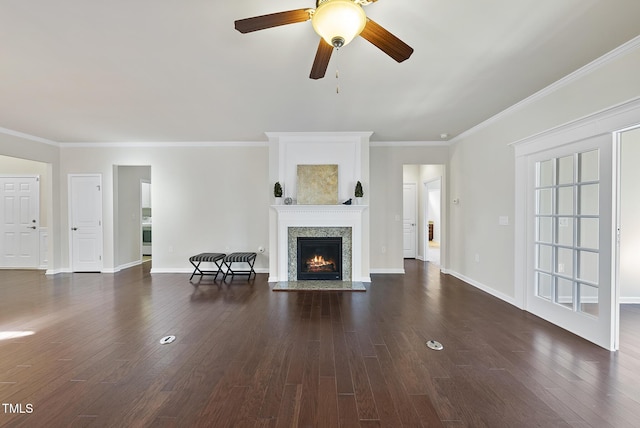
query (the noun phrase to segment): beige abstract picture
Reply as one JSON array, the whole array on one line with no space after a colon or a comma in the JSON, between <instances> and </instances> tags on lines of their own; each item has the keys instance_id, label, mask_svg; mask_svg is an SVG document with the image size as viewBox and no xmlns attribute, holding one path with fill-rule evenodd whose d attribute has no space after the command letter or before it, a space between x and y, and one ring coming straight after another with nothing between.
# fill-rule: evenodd
<instances>
[{"instance_id":1,"label":"beige abstract picture","mask_svg":"<svg viewBox=\"0 0 640 428\"><path fill-rule=\"evenodd\" d=\"M304 205L336 205L338 202L338 165L297 165L297 203Z\"/></svg>"}]
</instances>

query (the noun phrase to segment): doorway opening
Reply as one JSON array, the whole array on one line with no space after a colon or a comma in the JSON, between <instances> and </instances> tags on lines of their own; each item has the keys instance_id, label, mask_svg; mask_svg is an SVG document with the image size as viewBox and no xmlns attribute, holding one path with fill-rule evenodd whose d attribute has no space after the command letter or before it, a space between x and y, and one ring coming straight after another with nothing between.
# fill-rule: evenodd
<instances>
[{"instance_id":1,"label":"doorway opening","mask_svg":"<svg viewBox=\"0 0 640 428\"><path fill-rule=\"evenodd\" d=\"M619 132L617 136L618 148L618 189L617 202L618 214L616 230L618 234L617 262L616 271L617 285L619 297L618 308L619 319L618 326L637 322L640 311L640 268L637 255L640 251L640 200L637 196L638 194L637 185L640 181L640 172L637 167L640 162L640 126ZM634 337L620 335L619 340L620 347L627 345L637 346L640 336L639 332ZM640 332L639 326L635 324L634 328L625 328L618 331L631 331Z\"/></svg>"},{"instance_id":2,"label":"doorway opening","mask_svg":"<svg viewBox=\"0 0 640 428\"><path fill-rule=\"evenodd\" d=\"M403 166L403 232L404 258L413 258L441 266L441 253L444 243L445 230L442 199L443 195L444 165L440 164L412 164Z\"/></svg>"},{"instance_id":3,"label":"doorway opening","mask_svg":"<svg viewBox=\"0 0 640 428\"><path fill-rule=\"evenodd\" d=\"M153 239L152 226L151 165L115 165L114 170L114 227L116 231L115 245L116 270L120 270L145 263L150 263L152 255L152 243Z\"/></svg>"},{"instance_id":4,"label":"doorway opening","mask_svg":"<svg viewBox=\"0 0 640 428\"><path fill-rule=\"evenodd\" d=\"M141 258L143 262L150 262L152 254L152 217L151 194L151 183L149 179L141 179L140 183L141 193Z\"/></svg>"}]
</instances>

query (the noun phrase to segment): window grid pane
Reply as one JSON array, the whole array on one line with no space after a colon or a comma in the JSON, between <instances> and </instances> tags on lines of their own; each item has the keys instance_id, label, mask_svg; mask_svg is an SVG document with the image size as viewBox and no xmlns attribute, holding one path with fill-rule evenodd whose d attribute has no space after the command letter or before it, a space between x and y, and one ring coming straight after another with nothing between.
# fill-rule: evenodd
<instances>
[{"instance_id":1,"label":"window grid pane","mask_svg":"<svg viewBox=\"0 0 640 428\"><path fill-rule=\"evenodd\" d=\"M534 271L537 296L571 310L591 316L598 317L599 219L599 152L596 150L542 161L536 164L535 211L535 260Z\"/></svg>"}]
</instances>

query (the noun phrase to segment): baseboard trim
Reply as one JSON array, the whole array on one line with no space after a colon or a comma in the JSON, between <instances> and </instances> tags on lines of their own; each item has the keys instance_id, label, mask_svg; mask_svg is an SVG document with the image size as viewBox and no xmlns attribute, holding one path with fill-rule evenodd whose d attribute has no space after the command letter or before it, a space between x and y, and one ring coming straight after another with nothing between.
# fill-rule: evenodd
<instances>
[{"instance_id":1,"label":"baseboard trim","mask_svg":"<svg viewBox=\"0 0 640 428\"><path fill-rule=\"evenodd\" d=\"M67 268L61 268L59 269L48 269L45 271L45 275L55 275L63 273L71 273L71 269Z\"/></svg>"},{"instance_id":2,"label":"baseboard trim","mask_svg":"<svg viewBox=\"0 0 640 428\"><path fill-rule=\"evenodd\" d=\"M375 269L370 269L370 274L405 274L405 272L404 268L379 268Z\"/></svg>"},{"instance_id":3,"label":"baseboard trim","mask_svg":"<svg viewBox=\"0 0 640 428\"><path fill-rule=\"evenodd\" d=\"M640 304L640 297L620 297L619 302L621 304Z\"/></svg>"},{"instance_id":4,"label":"baseboard trim","mask_svg":"<svg viewBox=\"0 0 640 428\"><path fill-rule=\"evenodd\" d=\"M194 268L154 268L152 267L150 271L151 274L174 274L181 273L179 274L185 273L189 274L193 273ZM254 268L254 272L262 274L263 273L269 273L269 268Z\"/></svg>"},{"instance_id":5,"label":"baseboard trim","mask_svg":"<svg viewBox=\"0 0 640 428\"><path fill-rule=\"evenodd\" d=\"M190 274L193 272L193 268L153 268L153 266L150 270L151 275L152 274L172 274L181 273Z\"/></svg>"},{"instance_id":6,"label":"baseboard trim","mask_svg":"<svg viewBox=\"0 0 640 428\"><path fill-rule=\"evenodd\" d=\"M142 264L142 260L137 260L131 262L120 265L114 268L110 268L104 269L103 268L102 273L109 273L113 274L125 269L140 265Z\"/></svg>"},{"instance_id":7,"label":"baseboard trim","mask_svg":"<svg viewBox=\"0 0 640 428\"><path fill-rule=\"evenodd\" d=\"M474 280L459 273L451 270L447 270L447 274L451 275L472 286L479 289L484 292L493 296L514 306L519 307L516 302L514 298L496 290L486 285Z\"/></svg>"}]
</instances>

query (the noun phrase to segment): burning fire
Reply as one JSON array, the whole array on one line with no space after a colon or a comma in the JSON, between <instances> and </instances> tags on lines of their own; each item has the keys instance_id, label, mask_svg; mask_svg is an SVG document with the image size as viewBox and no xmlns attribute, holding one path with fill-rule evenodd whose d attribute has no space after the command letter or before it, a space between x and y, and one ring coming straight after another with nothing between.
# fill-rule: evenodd
<instances>
[{"instance_id":1,"label":"burning fire","mask_svg":"<svg viewBox=\"0 0 640 428\"><path fill-rule=\"evenodd\" d=\"M337 270L335 262L331 259L326 259L322 256L316 255L306 260L306 265L308 272L334 272Z\"/></svg>"}]
</instances>

